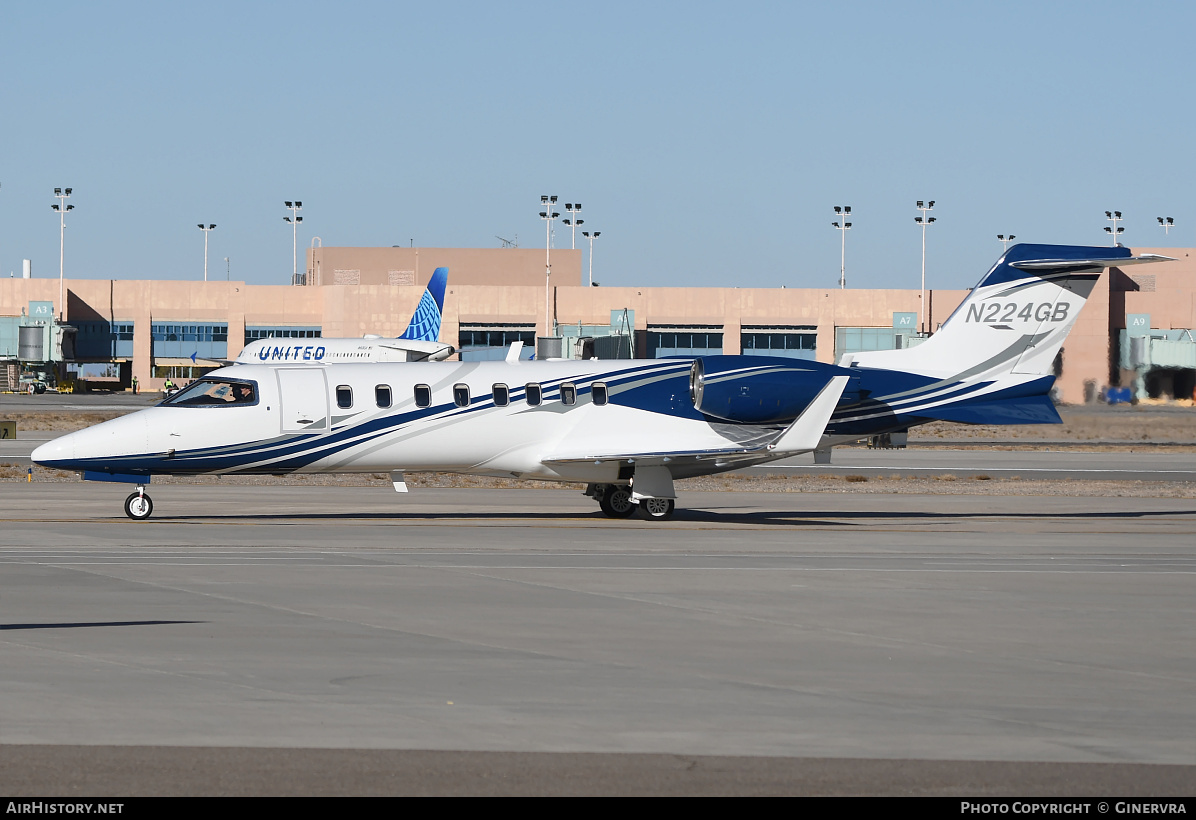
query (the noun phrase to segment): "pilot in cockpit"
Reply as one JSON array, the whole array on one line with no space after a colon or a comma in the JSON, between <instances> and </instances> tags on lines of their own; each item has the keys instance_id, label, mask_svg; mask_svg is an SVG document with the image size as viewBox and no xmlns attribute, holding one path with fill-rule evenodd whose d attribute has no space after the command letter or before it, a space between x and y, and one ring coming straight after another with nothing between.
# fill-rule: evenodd
<instances>
[{"instance_id":1,"label":"pilot in cockpit","mask_svg":"<svg viewBox=\"0 0 1196 820\"><path fill-rule=\"evenodd\" d=\"M227 400L236 403L254 403L253 387L248 384L234 384L233 389L229 392Z\"/></svg>"}]
</instances>

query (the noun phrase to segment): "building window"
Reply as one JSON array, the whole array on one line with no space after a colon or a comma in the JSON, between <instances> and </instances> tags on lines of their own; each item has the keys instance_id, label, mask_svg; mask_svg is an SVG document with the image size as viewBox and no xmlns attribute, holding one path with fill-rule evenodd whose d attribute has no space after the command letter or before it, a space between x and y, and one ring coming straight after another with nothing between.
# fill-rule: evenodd
<instances>
[{"instance_id":1,"label":"building window","mask_svg":"<svg viewBox=\"0 0 1196 820\"><path fill-rule=\"evenodd\" d=\"M208 359L224 359L227 355L227 324L195 324L151 323L152 351L154 357L188 358L192 356Z\"/></svg>"},{"instance_id":2,"label":"building window","mask_svg":"<svg viewBox=\"0 0 1196 820\"><path fill-rule=\"evenodd\" d=\"M151 333L154 342L227 342L227 325L156 324L151 324Z\"/></svg>"},{"instance_id":3,"label":"building window","mask_svg":"<svg viewBox=\"0 0 1196 820\"><path fill-rule=\"evenodd\" d=\"M596 382L592 386L592 401L594 405L603 406L608 403L608 392L606 383Z\"/></svg>"},{"instance_id":4,"label":"building window","mask_svg":"<svg viewBox=\"0 0 1196 820\"><path fill-rule=\"evenodd\" d=\"M417 384L414 388L414 398L416 406L422 408L426 408L430 406L431 402L431 394L430 387L425 384Z\"/></svg>"},{"instance_id":5,"label":"building window","mask_svg":"<svg viewBox=\"0 0 1196 820\"><path fill-rule=\"evenodd\" d=\"M475 324L464 323L460 325L458 347L461 361L505 360L511 342L522 341L524 346L520 353L520 359L527 360L533 356L535 343L535 324L513 323Z\"/></svg>"},{"instance_id":6,"label":"building window","mask_svg":"<svg viewBox=\"0 0 1196 820\"><path fill-rule=\"evenodd\" d=\"M75 345L75 359L96 359L133 358L133 340L134 324L129 321L110 322L101 320L99 321L72 321L71 325L76 328Z\"/></svg>"},{"instance_id":7,"label":"building window","mask_svg":"<svg viewBox=\"0 0 1196 820\"><path fill-rule=\"evenodd\" d=\"M507 385L502 383L497 383L492 386L493 403L497 407L504 407L509 405L509 389Z\"/></svg>"},{"instance_id":8,"label":"building window","mask_svg":"<svg viewBox=\"0 0 1196 820\"><path fill-rule=\"evenodd\" d=\"M194 379L199 378L218 368L209 366L205 367L195 366L181 366L177 365L167 366L154 365L151 373L154 378L187 379Z\"/></svg>"},{"instance_id":9,"label":"building window","mask_svg":"<svg viewBox=\"0 0 1196 820\"><path fill-rule=\"evenodd\" d=\"M322 329L317 326L250 326L246 325L243 342L247 345L254 341L267 338L322 338Z\"/></svg>"},{"instance_id":10,"label":"building window","mask_svg":"<svg viewBox=\"0 0 1196 820\"><path fill-rule=\"evenodd\" d=\"M338 408L347 409L353 407L352 391L351 387L345 385L341 385L336 388L336 399Z\"/></svg>"},{"instance_id":11,"label":"building window","mask_svg":"<svg viewBox=\"0 0 1196 820\"><path fill-rule=\"evenodd\" d=\"M390 386L386 385L377 385L375 388L376 403L379 408L389 408L392 404L392 392Z\"/></svg>"},{"instance_id":12,"label":"building window","mask_svg":"<svg viewBox=\"0 0 1196 820\"><path fill-rule=\"evenodd\" d=\"M542 399L542 391L541 386L537 383L529 383L525 386L526 394L526 401L529 406L540 406Z\"/></svg>"},{"instance_id":13,"label":"building window","mask_svg":"<svg viewBox=\"0 0 1196 820\"><path fill-rule=\"evenodd\" d=\"M454 399L454 403L459 407L467 407L470 403L470 390L468 385L459 383L454 385L453 391Z\"/></svg>"},{"instance_id":14,"label":"building window","mask_svg":"<svg viewBox=\"0 0 1196 820\"><path fill-rule=\"evenodd\" d=\"M745 326L741 335L741 349L743 355L770 356L809 360L815 360L816 354L817 328L812 326Z\"/></svg>"},{"instance_id":15,"label":"building window","mask_svg":"<svg viewBox=\"0 0 1196 820\"><path fill-rule=\"evenodd\" d=\"M649 327L646 334L648 358L662 358L672 356L694 356L721 355L723 348L723 335L721 327L691 326Z\"/></svg>"},{"instance_id":16,"label":"building window","mask_svg":"<svg viewBox=\"0 0 1196 820\"><path fill-rule=\"evenodd\" d=\"M884 328L852 327L835 327L835 360L838 361L843 355L857 352L898 349L905 346L905 339L915 335L911 330L899 330L889 327Z\"/></svg>"}]
</instances>

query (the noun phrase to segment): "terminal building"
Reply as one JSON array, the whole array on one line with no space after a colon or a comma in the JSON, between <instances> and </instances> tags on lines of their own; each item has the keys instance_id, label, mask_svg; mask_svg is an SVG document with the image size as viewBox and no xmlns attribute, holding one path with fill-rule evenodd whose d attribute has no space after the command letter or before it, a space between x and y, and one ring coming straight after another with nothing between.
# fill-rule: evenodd
<instances>
[{"instance_id":1,"label":"terminal building","mask_svg":"<svg viewBox=\"0 0 1196 820\"><path fill-rule=\"evenodd\" d=\"M734 354L779 356L833 363L846 353L912 346L941 325L966 296L966 290L928 290L923 313L918 290L720 287L589 287L583 278L581 250L552 250L552 274L546 281L543 249L385 248L314 247L308 250L306 269L291 285L250 285L243 282L67 279L63 287L65 310L59 310L59 281L48 278L0 279L0 389L22 389L37 381L74 382L77 388L129 389L135 376L142 390L158 390L167 378L189 380L236 357L245 344L263 338L398 336L405 328L435 267L450 268L440 340L456 346L460 360L503 358L511 341L522 341L529 356L540 337L549 337L549 353L570 358ZM1196 249L1140 248L1134 251L1176 257L1176 261L1108 271L1100 280L1055 364L1057 399L1068 404L1095 401L1117 387L1120 394L1191 400L1196 384Z\"/></svg>"}]
</instances>

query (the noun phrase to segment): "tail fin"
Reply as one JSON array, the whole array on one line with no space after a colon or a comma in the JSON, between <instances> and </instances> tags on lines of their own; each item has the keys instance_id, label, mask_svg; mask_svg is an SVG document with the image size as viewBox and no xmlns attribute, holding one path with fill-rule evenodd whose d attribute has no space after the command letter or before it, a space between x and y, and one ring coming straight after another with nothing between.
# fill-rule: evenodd
<instances>
[{"instance_id":1,"label":"tail fin","mask_svg":"<svg viewBox=\"0 0 1196 820\"><path fill-rule=\"evenodd\" d=\"M1008 375L1047 376L1058 352L1104 268L1169 260L1157 255L1132 256L1129 248L1018 244L1006 252L934 335L915 347L902 350L863 352L844 356L841 366L890 369L934 377L975 380Z\"/></svg>"},{"instance_id":2,"label":"tail fin","mask_svg":"<svg viewBox=\"0 0 1196 820\"><path fill-rule=\"evenodd\" d=\"M444 296L449 268L439 267L434 272L406 330L399 338L408 340L437 341L439 336L443 307Z\"/></svg>"}]
</instances>

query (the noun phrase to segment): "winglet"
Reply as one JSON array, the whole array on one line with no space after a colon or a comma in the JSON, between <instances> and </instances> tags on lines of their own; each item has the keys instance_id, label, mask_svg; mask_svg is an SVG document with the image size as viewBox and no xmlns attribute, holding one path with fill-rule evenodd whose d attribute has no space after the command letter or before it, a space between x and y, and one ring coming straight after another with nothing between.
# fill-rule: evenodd
<instances>
[{"instance_id":1,"label":"winglet","mask_svg":"<svg viewBox=\"0 0 1196 820\"><path fill-rule=\"evenodd\" d=\"M512 342L505 357L505 361L510 362L518 362L520 358L520 353L524 345L523 341L516 341Z\"/></svg>"},{"instance_id":2,"label":"winglet","mask_svg":"<svg viewBox=\"0 0 1196 820\"><path fill-rule=\"evenodd\" d=\"M805 409L797 419L767 447L772 451L801 453L815 450L820 442L832 415L849 381L849 376L834 376Z\"/></svg>"},{"instance_id":3,"label":"winglet","mask_svg":"<svg viewBox=\"0 0 1196 820\"><path fill-rule=\"evenodd\" d=\"M398 338L412 340L437 341L439 336L445 291L447 283L448 268L438 267L434 272L405 332Z\"/></svg>"}]
</instances>

